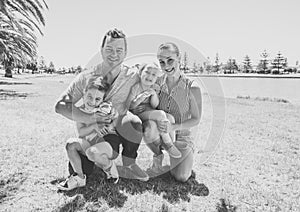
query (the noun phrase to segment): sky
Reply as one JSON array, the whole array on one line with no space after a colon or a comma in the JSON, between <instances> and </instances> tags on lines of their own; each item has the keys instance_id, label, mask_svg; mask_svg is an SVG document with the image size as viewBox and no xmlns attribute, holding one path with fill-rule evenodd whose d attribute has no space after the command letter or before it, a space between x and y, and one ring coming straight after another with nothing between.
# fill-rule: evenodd
<instances>
[{"instance_id":1,"label":"sky","mask_svg":"<svg viewBox=\"0 0 300 212\"><path fill-rule=\"evenodd\" d=\"M102 37L108 30L116 27L122 30L129 38L146 34L153 34L171 37L183 41L199 51L205 58L209 57L213 63L218 52L221 62L225 62L230 58L235 58L239 64L247 54L255 65L258 61L261 53L265 50L269 53L269 58L273 59L279 51L288 59L288 64L294 66L300 59L300 25L299 0L184 0L186 1L165 0L161 1L157 0L130 0L126 1L118 0L111 1L91 0L46 0L50 10L45 11L46 25L43 29L44 36L38 36L38 55L44 57L47 64L52 60L56 68L80 65L84 68L100 49ZM193 57L194 53L188 53L190 63L197 62ZM153 46L154 54L158 46ZM142 49L144 44L139 44ZM128 48L131 48L129 43Z\"/></svg>"}]
</instances>

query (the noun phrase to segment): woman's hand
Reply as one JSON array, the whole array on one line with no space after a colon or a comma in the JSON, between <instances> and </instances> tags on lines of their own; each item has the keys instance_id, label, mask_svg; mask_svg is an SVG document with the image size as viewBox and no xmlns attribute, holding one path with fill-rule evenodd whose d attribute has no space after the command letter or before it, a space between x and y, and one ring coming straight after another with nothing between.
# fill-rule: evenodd
<instances>
[{"instance_id":1,"label":"woman's hand","mask_svg":"<svg viewBox=\"0 0 300 212\"><path fill-rule=\"evenodd\" d=\"M173 127L174 125L169 122L171 121L167 120L163 120L161 121L157 121L157 126L159 131L165 133L169 133L173 131L174 131L174 127Z\"/></svg>"}]
</instances>

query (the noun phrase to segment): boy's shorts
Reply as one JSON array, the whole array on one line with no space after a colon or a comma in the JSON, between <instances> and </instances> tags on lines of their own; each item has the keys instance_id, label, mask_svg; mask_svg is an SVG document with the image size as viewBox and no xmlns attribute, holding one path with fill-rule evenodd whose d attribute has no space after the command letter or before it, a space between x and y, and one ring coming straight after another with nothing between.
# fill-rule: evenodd
<instances>
[{"instance_id":1,"label":"boy's shorts","mask_svg":"<svg viewBox=\"0 0 300 212\"><path fill-rule=\"evenodd\" d=\"M117 134L111 133L113 134L108 134L102 137L97 136L90 141L88 141L85 139L80 139L78 140L84 152L85 153L88 148L98 143L105 142L109 143L113 150L113 157L110 159L114 159L118 157L119 153L120 138L119 137Z\"/></svg>"}]
</instances>

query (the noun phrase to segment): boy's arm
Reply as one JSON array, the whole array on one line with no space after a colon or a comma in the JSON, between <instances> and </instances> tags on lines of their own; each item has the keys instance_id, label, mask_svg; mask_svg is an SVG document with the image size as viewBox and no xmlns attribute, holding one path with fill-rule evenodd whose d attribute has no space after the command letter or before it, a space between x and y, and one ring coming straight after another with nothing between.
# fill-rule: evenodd
<instances>
[{"instance_id":1,"label":"boy's arm","mask_svg":"<svg viewBox=\"0 0 300 212\"><path fill-rule=\"evenodd\" d=\"M94 129L98 126L97 125L96 123L89 125L83 124L85 123L76 122L76 126L78 131L79 137L84 137L90 134L96 130Z\"/></svg>"}]
</instances>

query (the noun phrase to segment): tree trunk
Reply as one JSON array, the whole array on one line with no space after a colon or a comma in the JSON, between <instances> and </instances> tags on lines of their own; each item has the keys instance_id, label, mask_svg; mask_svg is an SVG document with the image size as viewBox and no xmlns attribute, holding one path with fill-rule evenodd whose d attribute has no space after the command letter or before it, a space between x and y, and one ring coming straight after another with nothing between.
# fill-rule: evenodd
<instances>
[{"instance_id":1,"label":"tree trunk","mask_svg":"<svg viewBox=\"0 0 300 212\"><path fill-rule=\"evenodd\" d=\"M5 75L3 76L7 77L12 78L12 67L11 66L7 66L5 69Z\"/></svg>"}]
</instances>

